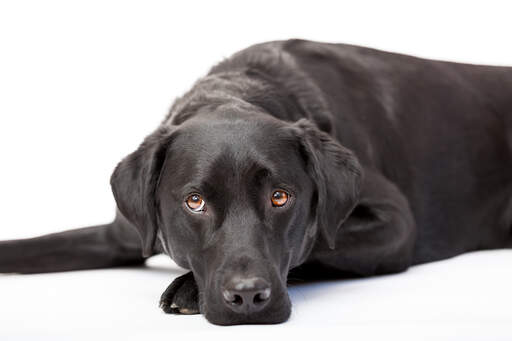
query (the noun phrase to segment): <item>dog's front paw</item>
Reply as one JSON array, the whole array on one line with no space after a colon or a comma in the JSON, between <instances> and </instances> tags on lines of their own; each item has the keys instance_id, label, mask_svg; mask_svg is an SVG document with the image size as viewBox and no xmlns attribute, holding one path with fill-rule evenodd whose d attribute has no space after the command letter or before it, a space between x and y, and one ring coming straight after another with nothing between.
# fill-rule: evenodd
<instances>
[{"instance_id":1,"label":"dog's front paw","mask_svg":"<svg viewBox=\"0 0 512 341\"><path fill-rule=\"evenodd\" d=\"M193 276L192 271L186 274L176 278L163 293L160 300L160 307L165 313L178 314L199 314L198 290L197 285Z\"/></svg>"}]
</instances>

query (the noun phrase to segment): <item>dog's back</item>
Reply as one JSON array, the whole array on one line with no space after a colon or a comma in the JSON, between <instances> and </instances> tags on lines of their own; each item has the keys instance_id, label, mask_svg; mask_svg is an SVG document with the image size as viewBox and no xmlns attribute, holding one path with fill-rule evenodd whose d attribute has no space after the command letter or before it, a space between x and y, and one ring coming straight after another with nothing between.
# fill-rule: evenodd
<instances>
[{"instance_id":1,"label":"dog's back","mask_svg":"<svg viewBox=\"0 0 512 341\"><path fill-rule=\"evenodd\" d=\"M508 246L512 243L512 68L461 64L428 60L345 45L322 45L296 42L286 47L296 58L299 63L326 93L332 106L339 138L343 143L356 150L365 163L380 170L384 175L397 184L408 198L419 229L415 261L421 262L444 258L469 250Z\"/></svg>"},{"instance_id":2,"label":"dog's back","mask_svg":"<svg viewBox=\"0 0 512 341\"><path fill-rule=\"evenodd\" d=\"M355 151L364 166L376 169L397 185L409 200L419 230L415 259L416 263L446 258L470 250L511 246L512 239L512 68L454 63L430 60L350 45L321 43L297 40L258 44L247 49L213 69L223 71L251 63L287 65L293 72L314 83L324 97L330 112L328 129L344 145ZM276 73L285 74L276 66Z\"/></svg>"}]
</instances>

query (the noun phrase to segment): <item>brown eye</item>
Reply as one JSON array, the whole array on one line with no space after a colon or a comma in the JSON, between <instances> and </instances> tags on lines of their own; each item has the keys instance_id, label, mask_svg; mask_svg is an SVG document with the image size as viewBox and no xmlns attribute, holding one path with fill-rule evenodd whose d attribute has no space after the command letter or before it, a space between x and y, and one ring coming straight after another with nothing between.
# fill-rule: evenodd
<instances>
[{"instance_id":1,"label":"brown eye","mask_svg":"<svg viewBox=\"0 0 512 341\"><path fill-rule=\"evenodd\" d=\"M185 202L189 210L190 210L195 213L199 213L205 210L205 202L202 197L198 194L193 194L189 196L188 196Z\"/></svg>"},{"instance_id":2,"label":"brown eye","mask_svg":"<svg viewBox=\"0 0 512 341\"><path fill-rule=\"evenodd\" d=\"M280 190L276 190L272 195L271 202L272 200L272 205L275 207L279 207L284 206L287 202L289 198L289 194L287 192Z\"/></svg>"}]
</instances>

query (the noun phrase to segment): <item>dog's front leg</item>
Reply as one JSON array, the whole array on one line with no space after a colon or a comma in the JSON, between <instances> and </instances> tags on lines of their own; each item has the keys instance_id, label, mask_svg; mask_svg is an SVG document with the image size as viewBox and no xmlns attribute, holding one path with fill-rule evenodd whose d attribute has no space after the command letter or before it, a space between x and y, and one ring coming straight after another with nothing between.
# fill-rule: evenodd
<instances>
[{"instance_id":1,"label":"dog's front leg","mask_svg":"<svg viewBox=\"0 0 512 341\"><path fill-rule=\"evenodd\" d=\"M415 239L416 235L416 225L407 199L396 185L380 174L370 170L365 170L365 178L359 203L351 214L338 230L335 243L336 247L333 251L328 247L326 241L320 240L303 268L313 268L309 264L317 267L325 267L326 271L350 273L364 276L404 271L412 264Z\"/></svg>"},{"instance_id":2,"label":"dog's front leg","mask_svg":"<svg viewBox=\"0 0 512 341\"><path fill-rule=\"evenodd\" d=\"M198 288L192 272L185 273L186 274L176 278L163 293L160 300L160 307L165 313L180 314L199 314L199 302Z\"/></svg>"}]
</instances>

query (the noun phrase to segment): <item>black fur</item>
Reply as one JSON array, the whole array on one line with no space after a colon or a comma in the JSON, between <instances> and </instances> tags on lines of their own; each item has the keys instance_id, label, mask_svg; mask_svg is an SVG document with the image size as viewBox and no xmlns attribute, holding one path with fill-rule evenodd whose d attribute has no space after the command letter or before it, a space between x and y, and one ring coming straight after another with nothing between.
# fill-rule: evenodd
<instances>
[{"instance_id":1,"label":"black fur","mask_svg":"<svg viewBox=\"0 0 512 341\"><path fill-rule=\"evenodd\" d=\"M512 247L512 68L462 64L434 61L354 46L293 40L257 44L218 64L185 95L176 100L169 115L136 151L119 163L110 180L118 208L116 220L111 224L25 240L0 242L0 271L24 273L60 271L137 264L153 254L165 252L190 272L176 279L162 295L160 306L167 313L202 313L215 324L278 323L286 320L292 310L285 286L289 272L305 277L340 276L347 273L362 276L403 271L411 265L448 258L472 250ZM232 281L239 286L246 282L254 292L254 304L233 309L227 290L233 290ZM206 200L206 211L191 213L184 204L188 194L199 194ZM289 201L282 207L271 206L271 195L277 188L289 192ZM268 299L261 298L264 292L271 293Z\"/></svg>"}]
</instances>

